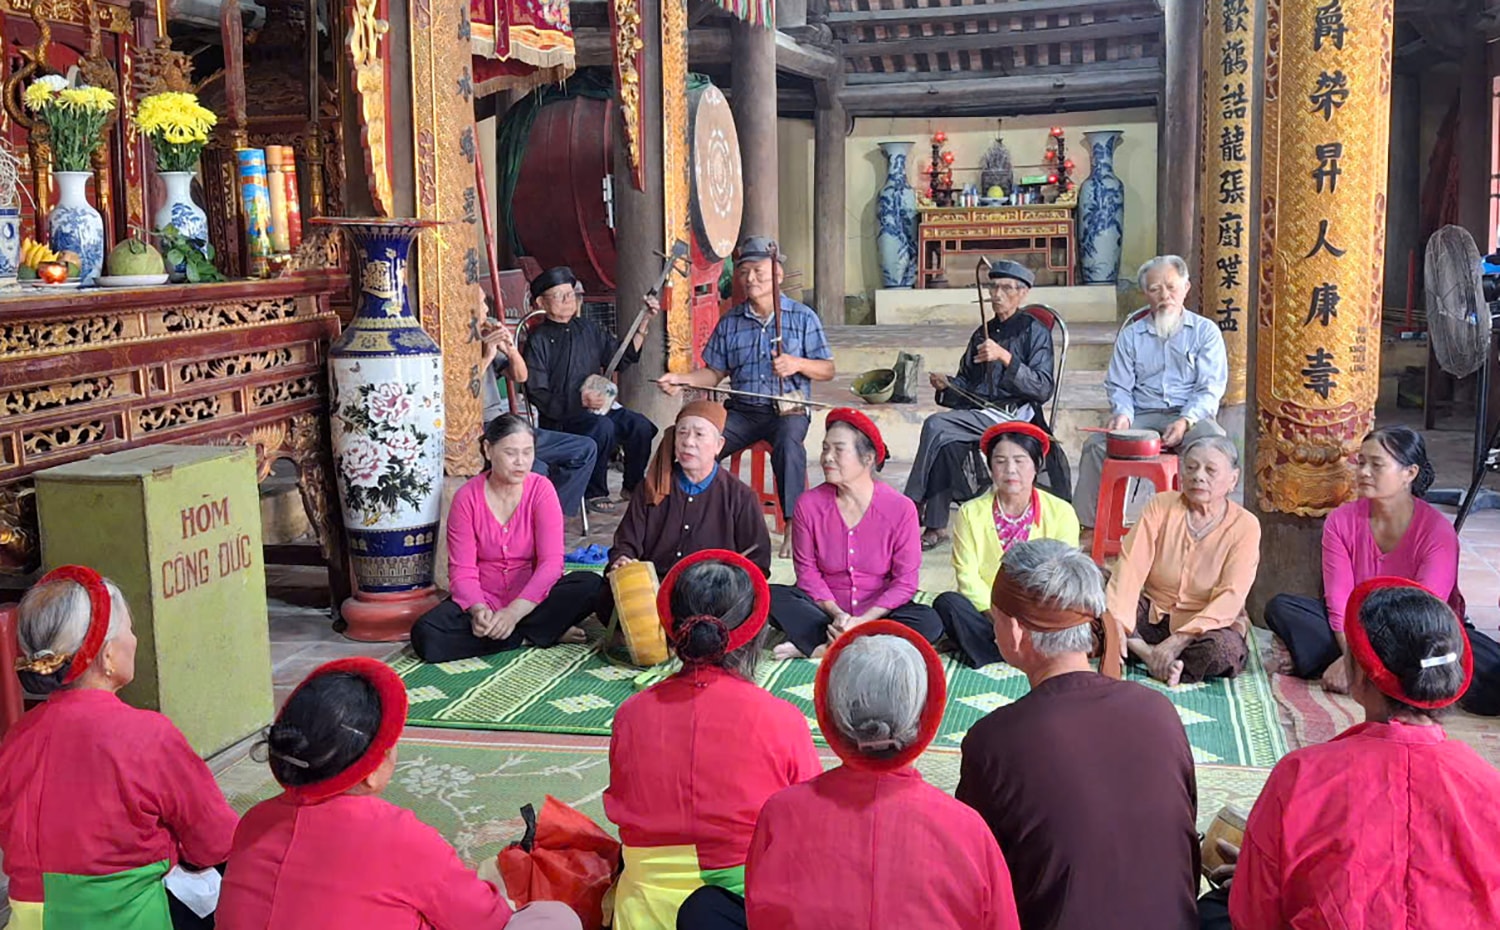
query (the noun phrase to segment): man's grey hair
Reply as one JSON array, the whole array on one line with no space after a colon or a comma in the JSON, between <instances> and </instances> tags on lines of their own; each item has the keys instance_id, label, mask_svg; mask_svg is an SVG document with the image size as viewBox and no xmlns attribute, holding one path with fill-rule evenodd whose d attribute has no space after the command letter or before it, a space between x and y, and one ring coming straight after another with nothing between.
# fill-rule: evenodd
<instances>
[{"instance_id":1,"label":"man's grey hair","mask_svg":"<svg viewBox=\"0 0 1500 930\"><path fill-rule=\"evenodd\" d=\"M1164 266L1173 269L1184 280L1190 280L1190 274L1188 266L1184 259L1176 255L1169 254L1156 256L1141 265L1138 270L1137 277L1137 283L1141 290L1145 291L1145 281L1147 274Z\"/></svg>"},{"instance_id":2,"label":"man's grey hair","mask_svg":"<svg viewBox=\"0 0 1500 930\"><path fill-rule=\"evenodd\" d=\"M1105 610L1105 595L1102 575L1097 565L1079 550L1054 539L1038 539L1019 543L1006 552L1001 569L1011 581L1033 598L1050 607L1072 610L1099 617ZM1033 646L1038 653L1051 656L1091 651L1093 644L1092 624L1085 623L1065 630L1044 633L1028 631Z\"/></svg>"},{"instance_id":3,"label":"man's grey hair","mask_svg":"<svg viewBox=\"0 0 1500 930\"><path fill-rule=\"evenodd\" d=\"M927 673L925 660L915 646L900 637L891 635L863 636L849 644L838 655L829 676L827 706L835 728L851 743L892 740L896 751L903 750L917 738L922 713L927 697Z\"/></svg>"},{"instance_id":4,"label":"man's grey hair","mask_svg":"<svg viewBox=\"0 0 1500 930\"><path fill-rule=\"evenodd\" d=\"M1224 455L1229 462L1232 468L1238 469L1240 465L1239 450L1235 443L1226 436L1216 435L1201 436L1194 440L1181 450L1180 455L1184 459L1195 450L1212 450L1217 451Z\"/></svg>"}]
</instances>

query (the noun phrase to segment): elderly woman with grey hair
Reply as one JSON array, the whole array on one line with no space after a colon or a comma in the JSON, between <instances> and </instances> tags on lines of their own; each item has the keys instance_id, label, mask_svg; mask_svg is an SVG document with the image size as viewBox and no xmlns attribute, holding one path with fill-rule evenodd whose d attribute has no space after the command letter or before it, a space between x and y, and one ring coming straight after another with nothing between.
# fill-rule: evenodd
<instances>
[{"instance_id":1,"label":"elderly woman with grey hair","mask_svg":"<svg viewBox=\"0 0 1500 930\"><path fill-rule=\"evenodd\" d=\"M27 690L49 695L44 705L23 716L0 744L0 852L8 879L13 927L72 926L144 930L212 926L175 898L183 870L216 866L226 861L238 819L209 770L174 724L161 714L128 706L116 693L134 678L136 642L128 606L118 586L87 567L69 565L53 570L28 591L19 608L17 673Z\"/></svg>"},{"instance_id":2,"label":"elderly woman with grey hair","mask_svg":"<svg viewBox=\"0 0 1500 930\"><path fill-rule=\"evenodd\" d=\"M1031 691L980 720L965 734L957 799L976 809L990 826L1011 871L1021 923L1026 927L1197 928L1197 862L1195 766L1183 726L1172 703L1156 690L1094 672L1088 660L1105 600L1100 569L1078 550L1054 539L1022 541L1008 551L991 592L997 646L1006 661L1026 675ZM1104 659L1119 662L1118 635L1106 625Z\"/></svg>"},{"instance_id":3,"label":"elderly woman with grey hair","mask_svg":"<svg viewBox=\"0 0 1500 930\"><path fill-rule=\"evenodd\" d=\"M1228 498L1239 478L1238 450L1228 438L1213 435L1191 443L1182 453L1180 468L1181 491L1156 494L1123 542L1121 555L1108 584L1108 615L1131 634L1127 644L1130 654L1148 667L1151 675L1171 686L1236 675L1244 666L1248 653L1245 637L1249 626L1244 606L1259 563L1260 526L1255 516Z\"/></svg>"},{"instance_id":4,"label":"elderly woman with grey hair","mask_svg":"<svg viewBox=\"0 0 1500 930\"><path fill-rule=\"evenodd\" d=\"M738 900L718 889L704 888L679 911L677 927L698 930L749 926L796 930L875 925L957 930L1019 928L1009 872L992 835L976 813L925 782L911 765L937 733L945 707L946 689L942 662L921 635L892 620L875 620L848 631L831 646L819 668L814 697L820 729L844 765L773 795L761 809L746 866L746 898L741 912Z\"/></svg>"}]
</instances>

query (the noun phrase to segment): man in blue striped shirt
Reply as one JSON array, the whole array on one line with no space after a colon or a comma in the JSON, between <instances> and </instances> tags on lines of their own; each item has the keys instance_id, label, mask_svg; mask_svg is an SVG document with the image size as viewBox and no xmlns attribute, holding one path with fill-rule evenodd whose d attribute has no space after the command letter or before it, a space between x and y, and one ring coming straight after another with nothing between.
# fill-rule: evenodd
<instances>
[{"instance_id":1,"label":"man in blue striped shirt","mask_svg":"<svg viewBox=\"0 0 1500 930\"><path fill-rule=\"evenodd\" d=\"M682 387L712 388L729 376L731 389L770 396L794 393L810 400L811 382L833 380L834 362L820 319L812 309L781 294L782 271L780 253L773 268L774 241L764 236L746 236L736 251L734 272L747 298L720 318L703 352L704 367L686 374L666 374L657 381L664 391L674 395ZM786 540L791 538L790 523L797 499L806 488L807 457L804 444L809 424L808 407L782 416L772 400L732 396L727 400L724 457L766 439L772 446L771 462L784 518L788 521ZM779 298L781 344L777 346L776 306Z\"/></svg>"}]
</instances>

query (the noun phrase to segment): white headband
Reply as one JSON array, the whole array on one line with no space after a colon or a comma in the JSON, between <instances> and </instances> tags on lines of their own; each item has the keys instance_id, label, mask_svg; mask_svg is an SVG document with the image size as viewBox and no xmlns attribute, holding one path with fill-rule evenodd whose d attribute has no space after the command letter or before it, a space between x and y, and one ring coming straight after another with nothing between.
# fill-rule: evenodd
<instances>
[{"instance_id":1,"label":"white headband","mask_svg":"<svg viewBox=\"0 0 1500 930\"><path fill-rule=\"evenodd\" d=\"M1459 656L1455 653L1451 652L1443 655L1425 658L1420 661L1420 668L1425 669L1450 664L1457 662Z\"/></svg>"}]
</instances>

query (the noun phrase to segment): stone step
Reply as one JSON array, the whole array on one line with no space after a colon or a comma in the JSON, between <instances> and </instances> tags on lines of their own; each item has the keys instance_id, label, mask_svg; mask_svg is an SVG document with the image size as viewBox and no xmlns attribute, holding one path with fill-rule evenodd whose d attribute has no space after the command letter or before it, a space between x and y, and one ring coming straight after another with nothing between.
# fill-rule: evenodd
<instances>
[{"instance_id":1,"label":"stone step","mask_svg":"<svg viewBox=\"0 0 1500 930\"><path fill-rule=\"evenodd\" d=\"M932 322L956 323L978 325L977 295L971 286L936 289L883 289L875 291L875 319L878 324ZM1028 295L1028 302L1047 304L1060 312L1070 325L1075 322L1117 322L1119 318L1117 306L1117 288L1113 285L1081 285L1072 287L1050 286L1033 288Z\"/></svg>"},{"instance_id":2,"label":"stone step","mask_svg":"<svg viewBox=\"0 0 1500 930\"><path fill-rule=\"evenodd\" d=\"M866 414L875 422L887 444L891 460L885 471L904 474L916 453L923 423L927 417L947 409L935 404L931 387L924 387L915 404L867 404L850 392L853 375L843 374L831 381L814 385L813 400L821 402L852 407ZM1070 373L1065 379L1057 410L1055 433L1075 466L1087 435L1078 430L1078 426L1099 426L1107 417L1108 404L1104 394L1102 371ZM811 471L817 476L816 458L823 439L826 411L819 409L814 412L806 443Z\"/></svg>"},{"instance_id":3,"label":"stone step","mask_svg":"<svg viewBox=\"0 0 1500 930\"><path fill-rule=\"evenodd\" d=\"M952 374L958 370L962 355L976 326L953 323L933 322L912 324L834 325L824 327L835 357L836 368L841 374L856 375L869 369L890 367L901 350L923 355L925 370ZM1067 366L1068 374L1086 371L1103 371L1107 366L1117 329L1114 323L1085 322L1077 323L1068 322L1070 345Z\"/></svg>"}]
</instances>

